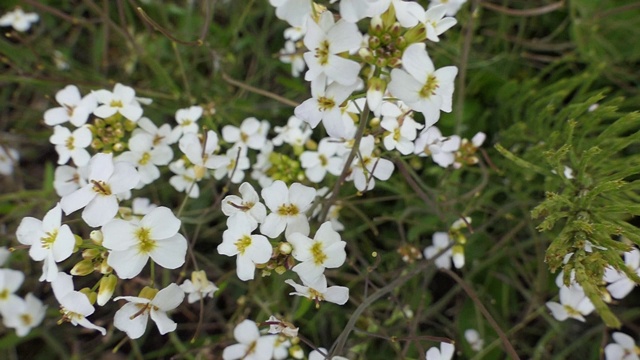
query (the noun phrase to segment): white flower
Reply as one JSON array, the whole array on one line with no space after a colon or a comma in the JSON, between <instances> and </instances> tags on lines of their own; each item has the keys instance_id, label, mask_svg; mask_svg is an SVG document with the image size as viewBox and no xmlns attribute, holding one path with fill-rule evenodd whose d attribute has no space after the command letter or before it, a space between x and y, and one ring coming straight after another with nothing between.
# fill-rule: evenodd
<instances>
[{"instance_id":1,"label":"white flower","mask_svg":"<svg viewBox=\"0 0 640 360\"><path fill-rule=\"evenodd\" d=\"M285 127L275 126L274 130L277 135L272 140L273 145L280 146L284 143L294 146L301 146L310 138L312 131L303 120L295 116L290 116Z\"/></svg>"},{"instance_id":2,"label":"white flower","mask_svg":"<svg viewBox=\"0 0 640 360\"><path fill-rule=\"evenodd\" d=\"M636 360L640 359L639 355L640 353L640 347L636 346L635 340L630 336L624 333L620 332L614 332L612 335L614 342L607 345L604 350L605 360Z\"/></svg>"},{"instance_id":3,"label":"white flower","mask_svg":"<svg viewBox=\"0 0 640 360\"><path fill-rule=\"evenodd\" d=\"M91 227L97 227L103 225L114 217L118 210L118 194L126 193L138 184L140 176L133 166L126 162L113 163L113 154L98 153L92 157L89 163L89 173L87 185L61 198L60 204L66 215L70 214L83 207L82 219Z\"/></svg>"},{"instance_id":4,"label":"white flower","mask_svg":"<svg viewBox=\"0 0 640 360\"><path fill-rule=\"evenodd\" d=\"M39 15L36 13L25 13L22 9L18 7L13 11L7 13L0 17L0 26L9 26L13 27L16 31L23 32L27 31L31 27L32 23L36 23L39 19Z\"/></svg>"},{"instance_id":5,"label":"white flower","mask_svg":"<svg viewBox=\"0 0 640 360\"><path fill-rule=\"evenodd\" d=\"M159 291L151 298L142 297L124 296L114 298L114 301L125 300L129 302L117 311L114 317L114 326L118 329L125 332L129 338L136 339L140 337L144 334L149 317L155 322L160 334L165 334L173 331L177 328L177 324L168 317L167 312L176 308L184 300L184 291L174 283Z\"/></svg>"},{"instance_id":6,"label":"white flower","mask_svg":"<svg viewBox=\"0 0 640 360\"><path fill-rule=\"evenodd\" d=\"M102 89L94 92L96 98L100 104L93 112L93 114L101 118L107 118L116 114L119 113L128 120L136 122L141 118L143 111L138 101L135 97L135 91L133 88L117 83L112 92L107 90Z\"/></svg>"},{"instance_id":7,"label":"white flower","mask_svg":"<svg viewBox=\"0 0 640 360\"><path fill-rule=\"evenodd\" d=\"M97 326L85 318L92 314L95 310L86 295L78 291L75 291L71 275L62 272L57 275L55 279L51 284L55 297L61 306L60 310L63 316L62 320L72 323L75 326L80 325L86 328L100 331L102 335L106 335L106 331L103 327Z\"/></svg>"},{"instance_id":8,"label":"white flower","mask_svg":"<svg viewBox=\"0 0 640 360\"><path fill-rule=\"evenodd\" d=\"M16 329L16 334L21 337L26 336L31 330L33 328L39 325L45 317L47 307L43 305L41 301L31 293L28 293L24 299L18 298L18 301L12 303L11 310L3 313L3 324L7 327Z\"/></svg>"},{"instance_id":9,"label":"white flower","mask_svg":"<svg viewBox=\"0 0 640 360\"><path fill-rule=\"evenodd\" d=\"M92 112L97 108L97 101L93 93L88 94L82 98L78 88L74 85L69 85L55 94L56 101L62 106L47 110L44 114L44 120L46 125L53 126L68 122L77 127L84 125L87 121Z\"/></svg>"},{"instance_id":10,"label":"white flower","mask_svg":"<svg viewBox=\"0 0 640 360\"><path fill-rule=\"evenodd\" d=\"M179 142L179 148L187 157L190 162L194 165L196 180L202 179L206 172L206 169L216 169L225 166L229 163L229 159L227 157L218 155L213 155L218 148L218 134L211 130L210 129L206 134L204 141L204 145L198 138L197 134L190 133L183 135Z\"/></svg>"},{"instance_id":11,"label":"white flower","mask_svg":"<svg viewBox=\"0 0 640 360\"><path fill-rule=\"evenodd\" d=\"M349 86L356 82L361 66L355 61L346 59L338 54L350 51L359 48L362 42L362 35L355 24L341 19L335 24L332 12L326 11L321 14L317 23L312 20L307 20L307 32L303 41L308 51L303 56L309 68L305 76L305 80L314 82L319 81L320 75L325 74L327 78L344 86Z\"/></svg>"},{"instance_id":12,"label":"white flower","mask_svg":"<svg viewBox=\"0 0 640 360\"><path fill-rule=\"evenodd\" d=\"M477 351L475 352L482 350L484 346L484 341L480 336L480 335L477 330L473 329L468 329L466 330L465 331L464 336L466 340L469 344L472 350Z\"/></svg>"},{"instance_id":13,"label":"white flower","mask_svg":"<svg viewBox=\"0 0 640 360\"><path fill-rule=\"evenodd\" d=\"M62 210L59 202L55 207L47 212L42 221L31 217L23 218L17 230L16 235L19 242L30 247L29 254L34 261L44 261L43 268L43 273L39 281L46 281L50 282L54 280L58 273L56 262L60 262L66 259L72 254L75 244L75 238L68 225L61 225Z\"/></svg>"},{"instance_id":14,"label":"white flower","mask_svg":"<svg viewBox=\"0 0 640 360\"><path fill-rule=\"evenodd\" d=\"M320 346L317 350L313 350L313 351L309 353L309 355L308 359L311 360L325 360L328 353L327 349ZM340 356L334 356L330 359L333 360L349 360L348 358Z\"/></svg>"},{"instance_id":15,"label":"white flower","mask_svg":"<svg viewBox=\"0 0 640 360\"><path fill-rule=\"evenodd\" d=\"M345 250L346 242L342 241L340 234L333 230L331 222L327 221L321 225L315 235L313 240L306 236L300 233L292 233L287 238L288 242L293 245L293 250L292 254L295 259L301 262L291 269L303 279L312 280L322 275L326 268L338 268L346 261L346 254Z\"/></svg>"},{"instance_id":16,"label":"white flower","mask_svg":"<svg viewBox=\"0 0 640 360\"><path fill-rule=\"evenodd\" d=\"M188 196L191 198L199 198L199 187L197 183L198 180L197 175L203 176L202 171L198 170L198 174L196 174L196 168L193 166L185 167L185 162L182 158L169 164L169 168L175 175L170 178L169 182L178 192L188 192Z\"/></svg>"},{"instance_id":17,"label":"white flower","mask_svg":"<svg viewBox=\"0 0 640 360\"><path fill-rule=\"evenodd\" d=\"M635 288L636 284L633 280L629 279L625 273L617 271L610 267L606 267L603 280L608 283L607 289L613 298L622 299L625 297ZM640 252L636 247L630 251L624 254L625 261L625 265L633 272L640 275Z\"/></svg>"},{"instance_id":18,"label":"white flower","mask_svg":"<svg viewBox=\"0 0 640 360\"><path fill-rule=\"evenodd\" d=\"M433 245L428 247L424 251L424 255L426 259L431 259L437 254L451 245L451 241L447 232L435 232L432 237ZM438 257L434 261L437 268L444 269L450 269L451 265L452 249L450 248Z\"/></svg>"},{"instance_id":19,"label":"white flower","mask_svg":"<svg viewBox=\"0 0 640 360\"><path fill-rule=\"evenodd\" d=\"M390 103L384 103L381 111L384 116L380 124L381 127L386 130L383 142L386 149L389 150L397 149L401 154L406 155L411 154L414 150L414 145L413 140L415 140L417 136L417 130L422 128L424 126L417 123L412 117L407 114L399 113L396 117L385 115L385 113L388 113L385 105L389 104L393 108L400 110L398 107Z\"/></svg>"},{"instance_id":20,"label":"white flower","mask_svg":"<svg viewBox=\"0 0 640 360\"><path fill-rule=\"evenodd\" d=\"M426 29L426 35L428 39L434 42L439 42L439 36L447 30L454 26L458 21L452 17L445 17L448 9L446 5L438 5L436 6L430 6L428 10L419 18L420 22L424 24Z\"/></svg>"},{"instance_id":21,"label":"white flower","mask_svg":"<svg viewBox=\"0 0 640 360\"><path fill-rule=\"evenodd\" d=\"M312 6L310 1L290 0L269 0L270 4L276 8L276 16L280 19L287 21L291 26L298 27L304 26L307 20L308 15L312 13Z\"/></svg>"},{"instance_id":22,"label":"white flower","mask_svg":"<svg viewBox=\"0 0 640 360\"><path fill-rule=\"evenodd\" d=\"M431 156L434 162L440 166L445 168L453 164L455 160L455 154L460 147L461 141L459 136L455 135L448 137L443 137L439 129L435 126L431 126L423 131L416 140L414 153L420 156Z\"/></svg>"},{"instance_id":23,"label":"white flower","mask_svg":"<svg viewBox=\"0 0 640 360\"><path fill-rule=\"evenodd\" d=\"M594 310L594 306L585 294L583 290L579 285L576 284L569 287L565 286L561 286L559 294L560 298L560 303L552 302L547 302L546 305L549 309L554 317L559 321L563 321L569 318L573 318L580 321L584 322L585 320L583 316L590 314Z\"/></svg>"},{"instance_id":24,"label":"white flower","mask_svg":"<svg viewBox=\"0 0 640 360\"><path fill-rule=\"evenodd\" d=\"M107 262L116 272L120 279L129 279L138 275L146 264L150 256L154 262L167 269L176 269L184 264L187 247L187 241L182 235L178 233L181 223L167 207L157 207L139 221L127 221L119 219L114 219L102 227L103 239L103 246L111 250Z\"/></svg>"},{"instance_id":25,"label":"white flower","mask_svg":"<svg viewBox=\"0 0 640 360\"><path fill-rule=\"evenodd\" d=\"M145 117L143 117L138 120L137 124L138 128L134 129L132 136L133 138L139 134L147 134L151 135L153 139L152 142L153 147L167 146L177 142L181 134L178 134L172 130L170 124L164 124L158 127L149 119Z\"/></svg>"},{"instance_id":26,"label":"white flower","mask_svg":"<svg viewBox=\"0 0 640 360\"><path fill-rule=\"evenodd\" d=\"M301 167L305 169L305 174L310 181L317 183L321 182L324 178L327 172L337 176L341 174L343 163L343 159L336 155L342 145L328 138L324 138L319 142L317 151L304 151L300 156Z\"/></svg>"},{"instance_id":27,"label":"white flower","mask_svg":"<svg viewBox=\"0 0 640 360\"><path fill-rule=\"evenodd\" d=\"M143 185L149 184L160 177L160 172L157 166L164 166L169 164L173 157L173 150L167 145L153 146L153 136L146 133L138 133L130 138L128 145L130 150L124 152L116 158L116 161L124 161L136 166L140 177L140 183Z\"/></svg>"},{"instance_id":28,"label":"white flower","mask_svg":"<svg viewBox=\"0 0 640 360\"><path fill-rule=\"evenodd\" d=\"M263 222L266 217L266 209L265 205L261 203L258 195L254 188L249 183L245 182L240 185L239 190L241 197L234 195L228 195L222 200L221 207L222 212L227 216L228 216L227 225L232 217L239 217L243 219L243 221L250 223L255 228L258 224Z\"/></svg>"},{"instance_id":29,"label":"white flower","mask_svg":"<svg viewBox=\"0 0 640 360\"><path fill-rule=\"evenodd\" d=\"M375 178L382 181L388 180L392 174L394 169L393 163L389 160L376 157L373 154L375 147L373 135L369 135L361 139L359 150L359 157L355 157L352 165L352 172L349 178L353 180L356 188L360 191L367 191L375 188Z\"/></svg>"},{"instance_id":30,"label":"white flower","mask_svg":"<svg viewBox=\"0 0 640 360\"><path fill-rule=\"evenodd\" d=\"M132 201L132 214L139 216L143 216L149 214L150 212L158 207L157 205L152 203L148 198L134 198Z\"/></svg>"},{"instance_id":31,"label":"white flower","mask_svg":"<svg viewBox=\"0 0 640 360\"><path fill-rule=\"evenodd\" d=\"M227 125L222 128L222 136L225 141L233 145L233 147L243 147L258 150L263 148L267 140L267 136L270 125L267 120L260 121L254 117L244 119L239 128L231 125Z\"/></svg>"},{"instance_id":32,"label":"white flower","mask_svg":"<svg viewBox=\"0 0 640 360\"><path fill-rule=\"evenodd\" d=\"M439 349L435 347L431 347L426 353L426 360L451 360L454 354L455 348L453 344L447 343L442 342Z\"/></svg>"},{"instance_id":33,"label":"white flower","mask_svg":"<svg viewBox=\"0 0 640 360\"><path fill-rule=\"evenodd\" d=\"M225 360L243 359L248 360L271 360L274 349L274 343L278 336L269 335L261 336L258 328L255 322L247 319L237 325L234 329L234 337L238 343L227 347L223 350L222 358Z\"/></svg>"},{"instance_id":34,"label":"white flower","mask_svg":"<svg viewBox=\"0 0 640 360\"><path fill-rule=\"evenodd\" d=\"M9 269L0 269L0 312L3 316L7 316L7 314L14 312L13 305L21 299L14 293L19 289L23 282L25 277L21 271Z\"/></svg>"},{"instance_id":35,"label":"white flower","mask_svg":"<svg viewBox=\"0 0 640 360\"><path fill-rule=\"evenodd\" d=\"M325 86L324 81L317 81L312 83L311 90L312 98L306 100L295 108L294 112L295 116L305 121L313 128L314 128L322 121L328 135L334 138L343 138L348 136L347 126L343 121L340 105L348 98L358 85L358 81L351 85L345 86L337 82Z\"/></svg>"},{"instance_id":36,"label":"white flower","mask_svg":"<svg viewBox=\"0 0 640 360\"><path fill-rule=\"evenodd\" d=\"M404 102L413 109L423 113L425 120L425 126L429 127L437 122L440 116L440 111L451 112L452 108L452 96L454 89L454 79L458 71L456 66L448 66L435 70L434 66L426 51L424 43L415 43L406 48L402 57L403 69L392 69L391 78L388 88L391 94Z\"/></svg>"},{"instance_id":37,"label":"white flower","mask_svg":"<svg viewBox=\"0 0 640 360\"><path fill-rule=\"evenodd\" d=\"M203 108L199 106L190 106L192 107L177 110L175 116L176 121L179 125L175 130L179 135L191 133L196 134L198 133L199 126L198 126L197 122L203 114Z\"/></svg>"},{"instance_id":38,"label":"white flower","mask_svg":"<svg viewBox=\"0 0 640 360\"><path fill-rule=\"evenodd\" d=\"M214 156L218 160L214 173L214 177L218 180L230 175L232 183L240 183L245 177L244 171L250 168L250 162L248 157L246 148L242 147L232 147L222 156Z\"/></svg>"},{"instance_id":39,"label":"white flower","mask_svg":"<svg viewBox=\"0 0 640 360\"><path fill-rule=\"evenodd\" d=\"M298 332L299 328L295 327L290 323L279 319L272 315L271 315L265 323L269 325L270 327L268 331L269 334L282 334L288 337L294 338L298 336Z\"/></svg>"},{"instance_id":40,"label":"white flower","mask_svg":"<svg viewBox=\"0 0 640 360\"><path fill-rule=\"evenodd\" d=\"M436 6L441 5L445 6L446 10L446 15L449 16L454 16L459 10L464 3L466 3L466 0L431 0L429 4L429 8L432 8Z\"/></svg>"},{"instance_id":41,"label":"white flower","mask_svg":"<svg viewBox=\"0 0 640 360\"><path fill-rule=\"evenodd\" d=\"M284 282L294 287L295 291L290 293L290 295L295 295L305 297L315 302L317 307L319 307L319 301L328 301L339 305L343 305L349 300L349 290L347 287L339 286L335 286L327 287L327 281L325 276L322 275L307 283L303 277L302 280L304 285L300 285L289 279Z\"/></svg>"},{"instance_id":42,"label":"white flower","mask_svg":"<svg viewBox=\"0 0 640 360\"><path fill-rule=\"evenodd\" d=\"M280 61L287 64L291 64L291 73L293 77L299 77L306 67L306 63L305 62L302 54L298 52L294 41L288 40L284 43L284 48L280 50L279 55Z\"/></svg>"},{"instance_id":43,"label":"white flower","mask_svg":"<svg viewBox=\"0 0 640 360\"><path fill-rule=\"evenodd\" d=\"M61 165L66 164L69 160L71 158L76 166L85 166L89 161L91 157L89 153L85 148L91 144L93 137L90 129L86 126L82 126L71 132L68 128L61 126L54 126L54 133L50 138L50 142L54 145L59 157L58 164Z\"/></svg>"},{"instance_id":44,"label":"white flower","mask_svg":"<svg viewBox=\"0 0 640 360\"><path fill-rule=\"evenodd\" d=\"M237 274L240 280L246 281L254 279L255 274L255 265L267 263L271 257L273 249L266 237L262 235L252 235L251 233L258 226L243 220L243 217L234 216L229 218L227 222L229 228L223 232L223 241L217 248L218 252L223 255L230 256L236 256Z\"/></svg>"},{"instance_id":45,"label":"white flower","mask_svg":"<svg viewBox=\"0 0 640 360\"><path fill-rule=\"evenodd\" d=\"M261 193L266 205L271 212L265 219L260 228L261 233L271 238L277 237L286 229L286 236L295 232L299 232L305 235L309 233L309 225L306 212L310 207L316 195L316 189L298 183L294 183L288 188L283 181L277 180L271 185L263 189Z\"/></svg>"},{"instance_id":46,"label":"white flower","mask_svg":"<svg viewBox=\"0 0 640 360\"><path fill-rule=\"evenodd\" d=\"M19 153L14 149L10 148L0 145L0 175L11 175L13 172L14 163L17 164L19 159Z\"/></svg>"},{"instance_id":47,"label":"white flower","mask_svg":"<svg viewBox=\"0 0 640 360\"><path fill-rule=\"evenodd\" d=\"M73 192L87 184L88 168L85 166L78 168L66 165L62 165L57 167L54 173L54 188L58 196L62 197Z\"/></svg>"},{"instance_id":48,"label":"white flower","mask_svg":"<svg viewBox=\"0 0 640 360\"><path fill-rule=\"evenodd\" d=\"M198 271L193 271L191 276L191 280L187 279L180 286L185 293L189 294L188 299L188 303L193 303L207 297L213 297L214 292L215 292L219 289L213 282L209 281L204 270Z\"/></svg>"}]
</instances>

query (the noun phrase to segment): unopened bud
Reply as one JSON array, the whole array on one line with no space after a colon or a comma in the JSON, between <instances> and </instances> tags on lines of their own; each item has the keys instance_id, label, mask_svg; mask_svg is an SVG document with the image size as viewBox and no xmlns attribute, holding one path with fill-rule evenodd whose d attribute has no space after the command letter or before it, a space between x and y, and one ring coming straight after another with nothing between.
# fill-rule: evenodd
<instances>
[{"instance_id":1,"label":"unopened bud","mask_svg":"<svg viewBox=\"0 0 640 360\"><path fill-rule=\"evenodd\" d=\"M78 262L70 271L71 275L76 276L85 276L94 272L94 266L92 261L88 259L86 259Z\"/></svg>"},{"instance_id":2,"label":"unopened bud","mask_svg":"<svg viewBox=\"0 0 640 360\"><path fill-rule=\"evenodd\" d=\"M291 254L291 253L293 249L292 245L288 242L280 242L278 246L278 251L280 254L287 255Z\"/></svg>"},{"instance_id":3,"label":"unopened bud","mask_svg":"<svg viewBox=\"0 0 640 360\"><path fill-rule=\"evenodd\" d=\"M368 40L369 48L373 50L377 49L381 44L382 43L381 39L377 36L370 36Z\"/></svg>"},{"instance_id":4,"label":"unopened bud","mask_svg":"<svg viewBox=\"0 0 640 360\"><path fill-rule=\"evenodd\" d=\"M371 35L379 35L382 33L383 27L383 22L382 18L378 15L375 16L370 19L370 24L369 31Z\"/></svg>"},{"instance_id":5,"label":"unopened bud","mask_svg":"<svg viewBox=\"0 0 640 360\"><path fill-rule=\"evenodd\" d=\"M139 296L139 297L144 298L151 300L155 297L158 292L158 290L154 288L148 287L150 286L146 286L140 291Z\"/></svg>"},{"instance_id":6,"label":"unopened bud","mask_svg":"<svg viewBox=\"0 0 640 360\"><path fill-rule=\"evenodd\" d=\"M108 302L111 298L115 290L117 283L117 277L113 274L108 274L110 275L103 276L100 281L99 286L97 297L97 304L102 306Z\"/></svg>"},{"instance_id":7,"label":"unopened bud","mask_svg":"<svg viewBox=\"0 0 640 360\"><path fill-rule=\"evenodd\" d=\"M90 239L97 245L101 245L103 240L103 235L101 231L102 230L92 230L90 234Z\"/></svg>"},{"instance_id":8,"label":"unopened bud","mask_svg":"<svg viewBox=\"0 0 640 360\"><path fill-rule=\"evenodd\" d=\"M82 293L83 293L88 299L91 305L95 304L97 298L97 294L89 288L84 288L78 291Z\"/></svg>"}]
</instances>

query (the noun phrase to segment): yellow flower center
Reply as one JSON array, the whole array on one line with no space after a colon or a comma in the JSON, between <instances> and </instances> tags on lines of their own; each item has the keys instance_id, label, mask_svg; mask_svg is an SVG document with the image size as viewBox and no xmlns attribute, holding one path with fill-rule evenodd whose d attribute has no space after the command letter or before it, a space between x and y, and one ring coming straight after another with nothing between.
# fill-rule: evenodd
<instances>
[{"instance_id":1,"label":"yellow flower center","mask_svg":"<svg viewBox=\"0 0 640 360\"><path fill-rule=\"evenodd\" d=\"M250 236L248 235L244 235L241 239L237 240L234 244L237 248L240 254L243 255L247 248L252 244L252 240Z\"/></svg>"},{"instance_id":2,"label":"yellow flower center","mask_svg":"<svg viewBox=\"0 0 640 360\"><path fill-rule=\"evenodd\" d=\"M318 109L321 111L325 111L333 109L336 105L334 100L331 98L323 97L323 96L318 98Z\"/></svg>"},{"instance_id":3,"label":"yellow flower center","mask_svg":"<svg viewBox=\"0 0 640 360\"><path fill-rule=\"evenodd\" d=\"M329 49L330 43L326 40L322 41L319 46L316 50L315 57L318 58L320 65L325 65L328 63L329 53Z\"/></svg>"},{"instance_id":4,"label":"yellow flower center","mask_svg":"<svg viewBox=\"0 0 640 360\"><path fill-rule=\"evenodd\" d=\"M50 249L55 241L57 236L58 232L59 231L55 230L51 232L47 232L45 236L40 239L41 245L42 243L43 248L48 249Z\"/></svg>"},{"instance_id":5,"label":"yellow flower center","mask_svg":"<svg viewBox=\"0 0 640 360\"><path fill-rule=\"evenodd\" d=\"M299 214L299 209L293 204L283 204L278 208L277 213L282 216L294 216L298 214Z\"/></svg>"},{"instance_id":6,"label":"yellow flower center","mask_svg":"<svg viewBox=\"0 0 640 360\"><path fill-rule=\"evenodd\" d=\"M140 166L141 165L145 165L150 161L151 155L147 152L145 152L142 157L139 161Z\"/></svg>"},{"instance_id":7,"label":"yellow flower center","mask_svg":"<svg viewBox=\"0 0 640 360\"><path fill-rule=\"evenodd\" d=\"M93 191L101 195L107 196L112 195L111 191L110 186L103 181L99 180L91 180L92 185L93 183Z\"/></svg>"},{"instance_id":8,"label":"yellow flower center","mask_svg":"<svg viewBox=\"0 0 640 360\"><path fill-rule=\"evenodd\" d=\"M315 242L311 248L311 252L314 260L315 265L320 265L324 263L326 261L327 257L327 256L323 251L322 247L322 243L318 242Z\"/></svg>"},{"instance_id":9,"label":"yellow flower center","mask_svg":"<svg viewBox=\"0 0 640 360\"><path fill-rule=\"evenodd\" d=\"M433 95L435 94L435 90L437 89L439 85L437 80L433 74L429 75L425 84L420 91L419 94L421 98L428 98Z\"/></svg>"},{"instance_id":10,"label":"yellow flower center","mask_svg":"<svg viewBox=\"0 0 640 360\"><path fill-rule=\"evenodd\" d=\"M70 150L74 150L75 149L74 142L74 138L75 137L71 136L66 140L65 144L66 148Z\"/></svg>"},{"instance_id":11,"label":"yellow flower center","mask_svg":"<svg viewBox=\"0 0 640 360\"><path fill-rule=\"evenodd\" d=\"M0 293L0 300L6 300L8 298L9 292L7 289L3 289Z\"/></svg>"},{"instance_id":12,"label":"yellow flower center","mask_svg":"<svg viewBox=\"0 0 640 360\"><path fill-rule=\"evenodd\" d=\"M156 241L150 238L150 229L141 227L135 231L135 235L138 240L138 248L140 253L148 253L152 251L156 246Z\"/></svg>"},{"instance_id":13,"label":"yellow flower center","mask_svg":"<svg viewBox=\"0 0 640 360\"><path fill-rule=\"evenodd\" d=\"M19 317L23 325L28 326L32 324L33 320L33 318L28 314L23 314Z\"/></svg>"},{"instance_id":14,"label":"yellow flower center","mask_svg":"<svg viewBox=\"0 0 640 360\"><path fill-rule=\"evenodd\" d=\"M110 107L114 107L121 108L123 107L122 101L118 100L112 100L109 104Z\"/></svg>"}]
</instances>

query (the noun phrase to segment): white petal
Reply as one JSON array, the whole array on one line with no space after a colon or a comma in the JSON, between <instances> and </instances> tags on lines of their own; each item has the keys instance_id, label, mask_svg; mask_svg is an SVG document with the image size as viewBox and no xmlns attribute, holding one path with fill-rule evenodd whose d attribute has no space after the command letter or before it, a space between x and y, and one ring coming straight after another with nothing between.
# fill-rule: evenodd
<instances>
[{"instance_id":1,"label":"white petal","mask_svg":"<svg viewBox=\"0 0 640 360\"><path fill-rule=\"evenodd\" d=\"M141 220L141 226L150 230L150 238L156 240L168 238L177 234L180 228L181 222L173 213L169 208L161 206L154 209Z\"/></svg>"},{"instance_id":2,"label":"white petal","mask_svg":"<svg viewBox=\"0 0 640 360\"><path fill-rule=\"evenodd\" d=\"M165 268L170 269L176 269L184 264L187 248L187 241L181 234L177 234L169 238L156 241L155 247L150 251L149 255L156 263Z\"/></svg>"},{"instance_id":3,"label":"white petal","mask_svg":"<svg viewBox=\"0 0 640 360\"><path fill-rule=\"evenodd\" d=\"M125 332L129 338L136 339L142 336L145 332L149 316L147 312L138 315L140 308L134 303L129 302L117 311L114 316L114 326L118 329Z\"/></svg>"}]
</instances>

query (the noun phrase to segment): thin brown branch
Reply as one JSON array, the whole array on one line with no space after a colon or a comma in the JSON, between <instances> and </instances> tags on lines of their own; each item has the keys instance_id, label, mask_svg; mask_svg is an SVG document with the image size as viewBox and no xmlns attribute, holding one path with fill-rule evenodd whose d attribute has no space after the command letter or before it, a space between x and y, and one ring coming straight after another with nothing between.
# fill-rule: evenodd
<instances>
[{"instance_id":1,"label":"thin brown branch","mask_svg":"<svg viewBox=\"0 0 640 360\"><path fill-rule=\"evenodd\" d=\"M502 342L504 349L509 355L511 359L517 360L521 359L519 357L506 335L486 308L482 303L473 289L461 278L454 272L448 269L440 269L459 284L471 299L498 335Z\"/></svg>"},{"instance_id":2,"label":"thin brown branch","mask_svg":"<svg viewBox=\"0 0 640 360\"><path fill-rule=\"evenodd\" d=\"M559 2L551 4L536 8L528 9L513 9L493 4L486 2L481 2L480 5L486 8L500 13L512 16L519 16L523 17L536 16L543 15L557 10L565 6L564 0Z\"/></svg>"},{"instance_id":3,"label":"thin brown branch","mask_svg":"<svg viewBox=\"0 0 640 360\"><path fill-rule=\"evenodd\" d=\"M299 104L296 102L273 93L262 89L257 88L234 79L230 77L226 74L222 72L222 77L224 81L228 82L230 84L253 93L254 93L270 98L279 102L283 104L288 105L296 108Z\"/></svg>"}]
</instances>

